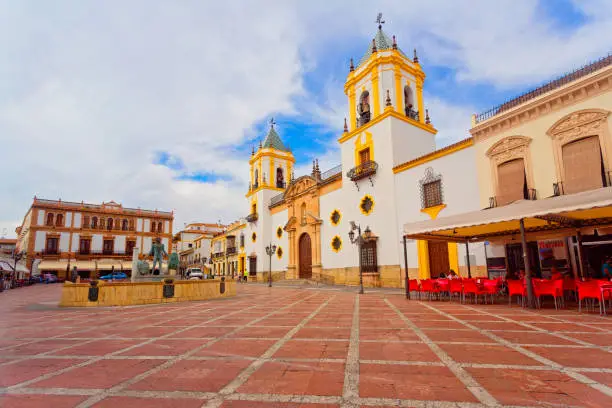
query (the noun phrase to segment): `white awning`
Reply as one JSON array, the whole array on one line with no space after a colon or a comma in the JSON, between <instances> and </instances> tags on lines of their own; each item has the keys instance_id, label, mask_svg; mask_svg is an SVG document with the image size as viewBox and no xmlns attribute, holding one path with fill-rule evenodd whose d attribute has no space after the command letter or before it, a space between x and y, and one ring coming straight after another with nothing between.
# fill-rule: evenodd
<instances>
[{"instance_id":1,"label":"white awning","mask_svg":"<svg viewBox=\"0 0 612 408\"><path fill-rule=\"evenodd\" d=\"M95 262L93 261L72 261L70 264L71 270L75 265L77 268L77 270L95 270L96 266Z\"/></svg>"},{"instance_id":2,"label":"white awning","mask_svg":"<svg viewBox=\"0 0 612 408\"><path fill-rule=\"evenodd\" d=\"M66 270L68 263L67 261L60 261L46 260L42 260L38 266L39 271L40 270Z\"/></svg>"},{"instance_id":3,"label":"white awning","mask_svg":"<svg viewBox=\"0 0 612 408\"><path fill-rule=\"evenodd\" d=\"M420 239L464 240L483 240L491 236L514 233L519 227L519 220L523 218L527 231L548 231L564 229L575 229L584 226L591 226L612 224L612 188L608 187L569 195L565 195L537 200L521 200L504 206L442 217L432 220L409 223L404 224L404 234L408 237Z\"/></svg>"},{"instance_id":4,"label":"white awning","mask_svg":"<svg viewBox=\"0 0 612 408\"><path fill-rule=\"evenodd\" d=\"M97 269L100 270L112 270L114 266L114 271L120 271L122 268L122 262L120 261L98 261L97 264ZM131 263L129 263L129 269L131 269ZM128 267L128 263L126 263L126 268Z\"/></svg>"}]
</instances>

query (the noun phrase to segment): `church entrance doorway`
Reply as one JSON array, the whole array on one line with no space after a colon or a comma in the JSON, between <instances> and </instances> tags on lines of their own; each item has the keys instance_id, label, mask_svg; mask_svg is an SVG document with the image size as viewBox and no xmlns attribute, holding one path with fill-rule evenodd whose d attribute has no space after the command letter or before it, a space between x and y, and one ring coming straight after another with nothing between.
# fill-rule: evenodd
<instances>
[{"instance_id":1,"label":"church entrance doorway","mask_svg":"<svg viewBox=\"0 0 612 408\"><path fill-rule=\"evenodd\" d=\"M312 251L311 240L309 234L303 233L299 239L299 279L308 279L312 278Z\"/></svg>"},{"instance_id":2,"label":"church entrance doorway","mask_svg":"<svg viewBox=\"0 0 612 408\"><path fill-rule=\"evenodd\" d=\"M438 278L441 273L448 274L450 269L449 261L448 246L447 242L439 241L428 241L429 262L430 266L430 274L431 278Z\"/></svg>"}]
</instances>

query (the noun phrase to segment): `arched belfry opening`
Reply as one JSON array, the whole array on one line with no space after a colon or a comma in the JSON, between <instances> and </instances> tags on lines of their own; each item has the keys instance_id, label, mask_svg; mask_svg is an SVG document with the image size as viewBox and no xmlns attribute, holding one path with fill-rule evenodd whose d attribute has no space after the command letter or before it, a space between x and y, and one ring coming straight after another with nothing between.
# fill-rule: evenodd
<instances>
[{"instance_id":1,"label":"arched belfry opening","mask_svg":"<svg viewBox=\"0 0 612 408\"><path fill-rule=\"evenodd\" d=\"M414 95L412 89L408 84L404 88L404 107L405 115L415 120L419 120L419 112L415 108L414 99Z\"/></svg>"},{"instance_id":2,"label":"arched belfry opening","mask_svg":"<svg viewBox=\"0 0 612 408\"><path fill-rule=\"evenodd\" d=\"M366 90L360 95L358 107L359 123L360 126L365 124L369 122L371 118L370 99L370 93Z\"/></svg>"}]
</instances>

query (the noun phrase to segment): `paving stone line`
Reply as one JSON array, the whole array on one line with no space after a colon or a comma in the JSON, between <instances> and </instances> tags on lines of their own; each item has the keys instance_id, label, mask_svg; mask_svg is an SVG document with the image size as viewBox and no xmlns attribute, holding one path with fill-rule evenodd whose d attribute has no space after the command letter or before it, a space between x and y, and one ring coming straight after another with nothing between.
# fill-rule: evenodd
<instances>
[{"instance_id":1,"label":"paving stone line","mask_svg":"<svg viewBox=\"0 0 612 408\"><path fill-rule=\"evenodd\" d=\"M609 347L601 346L571 337L559 332L552 331L548 331L545 329L533 325L533 322L524 322L512 319L503 315L498 315L499 318L505 321L514 323L537 331L541 333L546 333L565 340L572 341L586 347L600 349L600 350L609 351ZM464 305L466 308L477 311L484 314L495 315L484 310L480 311L470 306ZM570 345L554 345L554 347L577 347ZM543 347L541 344L537 346Z\"/></svg>"},{"instance_id":2,"label":"paving stone line","mask_svg":"<svg viewBox=\"0 0 612 408\"><path fill-rule=\"evenodd\" d=\"M77 408L87 408L107 397L112 395L119 391L123 391L127 387L173 365L177 362L182 360L195 354L201 350L210 346L228 337L232 334L244 328L249 327L262 320L280 311L287 309L310 299L317 295L312 295L277 309L273 309L273 311L267 314L214 339L210 340L201 346L195 348L185 353L175 356L163 364L146 371L132 378L114 386L89 398L78 405ZM210 320L215 321L228 316L244 312L241 309ZM246 310L256 309L260 305L254 305L243 310ZM295 293L282 298L283 299L295 297ZM192 328L193 327L189 327L184 330Z\"/></svg>"},{"instance_id":3,"label":"paving stone line","mask_svg":"<svg viewBox=\"0 0 612 408\"><path fill-rule=\"evenodd\" d=\"M59 375L77 368L83 367L105 359L109 357L113 357L119 354L150 343L156 340L163 339L165 338L192 328L193 327L180 327L175 331L159 337L148 340L142 342L116 351L102 356L97 356L89 360L49 373L40 376L5 388L0 388L0 394L7 391L13 392L14 390L34 383L40 381ZM213 321L241 312L239 309L237 311L213 318L208 320ZM253 305L247 308L250 309L258 308L258 305ZM70 359L70 356L61 356L65 359ZM207 309L208 311L213 309Z\"/></svg>"},{"instance_id":4,"label":"paving stone line","mask_svg":"<svg viewBox=\"0 0 612 408\"><path fill-rule=\"evenodd\" d=\"M386 298L384 300L387 305L398 314L403 321L419 336L436 355L467 388L480 402L487 406L500 406L499 402L482 386L465 370L434 342L414 323L401 312L401 311Z\"/></svg>"},{"instance_id":5,"label":"paving stone line","mask_svg":"<svg viewBox=\"0 0 612 408\"><path fill-rule=\"evenodd\" d=\"M359 396L359 376L360 372L359 349L360 325L360 297L357 296L354 304L353 315L350 338L345 367L345 371L343 389L343 408L351 408L357 406L354 402Z\"/></svg>"},{"instance_id":6,"label":"paving stone line","mask_svg":"<svg viewBox=\"0 0 612 408\"><path fill-rule=\"evenodd\" d=\"M600 391L608 396L612 397L612 388L598 382L574 370L570 367L563 366L563 365L548 359L532 351L526 349L522 347L496 335L488 330L479 328L467 322L457 318L432 306L424 304L426 307L436 311L442 315L449 317L455 321L465 325L492 339L497 341L501 344L510 348L547 366L552 369L559 371L565 374L581 383L589 386Z\"/></svg>"},{"instance_id":7,"label":"paving stone line","mask_svg":"<svg viewBox=\"0 0 612 408\"><path fill-rule=\"evenodd\" d=\"M569 321L564 319L560 319L557 314L557 316L550 316L549 318L556 321L564 323L577 325L589 328L594 329L608 333L610 333L610 331L597 326L593 326L588 323ZM538 315L537 313L532 311L523 309L521 312L532 315ZM592 316L594 317L602 319L602 323L609 323L605 319L607 318L600 316ZM576 315L571 314L563 315L573 317L580 314L576 313Z\"/></svg>"},{"instance_id":8,"label":"paving stone line","mask_svg":"<svg viewBox=\"0 0 612 408\"><path fill-rule=\"evenodd\" d=\"M321 304L310 314L268 349L256 360L246 368L228 384L219 391L217 398L213 399L203 406L207 408L215 408L219 407L227 396L235 393L237 389L247 381L249 377L265 363L265 360L270 358L301 329L336 297L335 295L326 300Z\"/></svg>"}]
</instances>

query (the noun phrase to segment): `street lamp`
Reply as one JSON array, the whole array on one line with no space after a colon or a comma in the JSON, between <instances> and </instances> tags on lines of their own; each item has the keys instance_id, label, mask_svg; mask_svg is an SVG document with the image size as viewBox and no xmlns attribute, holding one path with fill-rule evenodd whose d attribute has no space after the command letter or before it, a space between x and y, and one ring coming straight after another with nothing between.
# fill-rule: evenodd
<instances>
[{"instance_id":1,"label":"street lamp","mask_svg":"<svg viewBox=\"0 0 612 408\"><path fill-rule=\"evenodd\" d=\"M361 248L363 243L366 242L362 236L361 229L360 225L356 225L354 221L350 221L351 228L348 234L351 243L356 244L358 249L359 263L359 270L360 286L359 295L364 293L363 283L362 260ZM358 234L356 238L355 234L356 230ZM369 230L368 226L365 230Z\"/></svg>"},{"instance_id":2,"label":"street lamp","mask_svg":"<svg viewBox=\"0 0 612 408\"><path fill-rule=\"evenodd\" d=\"M269 287L272 287L272 257L276 252L277 247L271 243L265 248L266 252L266 253L269 257L269 266L270 264L269 271Z\"/></svg>"}]
</instances>

